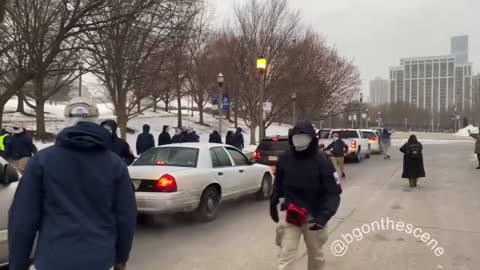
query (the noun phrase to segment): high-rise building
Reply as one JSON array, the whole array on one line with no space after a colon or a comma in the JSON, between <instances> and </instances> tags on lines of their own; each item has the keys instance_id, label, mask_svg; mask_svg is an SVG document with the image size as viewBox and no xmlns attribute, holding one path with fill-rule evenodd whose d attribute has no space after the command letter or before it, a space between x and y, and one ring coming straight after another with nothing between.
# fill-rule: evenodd
<instances>
[{"instance_id":1,"label":"high-rise building","mask_svg":"<svg viewBox=\"0 0 480 270\"><path fill-rule=\"evenodd\" d=\"M451 50L452 54L443 56L408 58L402 59L399 67L390 68L390 103L406 102L421 108L435 112L446 111L457 108L462 111L473 106L472 70L471 65L468 61L468 36L452 37L452 46Z\"/></svg>"},{"instance_id":2,"label":"high-rise building","mask_svg":"<svg viewBox=\"0 0 480 270\"><path fill-rule=\"evenodd\" d=\"M472 94L473 100L473 104L477 106L480 106L480 73L475 76L472 77L472 82L473 96Z\"/></svg>"},{"instance_id":3,"label":"high-rise building","mask_svg":"<svg viewBox=\"0 0 480 270\"><path fill-rule=\"evenodd\" d=\"M379 77L378 77L371 81L370 82L370 88L369 103L372 105L377 106L389 103L390 99L390 89L389 91L390 84L389 80L384 79Z\"/></svg>"}]
</instances>

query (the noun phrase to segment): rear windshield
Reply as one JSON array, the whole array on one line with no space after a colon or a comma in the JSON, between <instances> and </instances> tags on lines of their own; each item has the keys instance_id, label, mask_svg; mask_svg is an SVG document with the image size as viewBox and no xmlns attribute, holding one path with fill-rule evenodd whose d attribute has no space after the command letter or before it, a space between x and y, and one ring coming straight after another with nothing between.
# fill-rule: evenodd
<instances>
[{"instance_id":1,"label":"rear windshield","mask_svg":"<svg viewBox=\"0 0 480 270\"><path fill-rule=\"evenodd\" d=\"M139 157L132 166L138 166L153 165L162 166L185 167L196 167L197 163L199 150L195 148L175 147L163 147L161 148L157 148L151 149L146 152Z\"/></svg>"},{"instance_id":2,"label":"rear windshield","mask_svg":"<svg viewBox=\"0 0 480 270\"><path fill-rule=\"evenodd\" d=\"M332 131L332 138L334 134L340 135L338 136L343 139L348 138L359 138L358 135L357 131L353 130L349 131Z\"/></svg>"},{"instance_id":3,"label":"rear windshield","mask_svg":"<svg viewBox=\"0 0 480 270\"><path fill-rule=\"evenodd\" d=\"M328 138L330 134L330 130L320 130L318 133L318 138L321 139L326 139Z\"/></svg>"},{"instance_id":4,"label":"rear windshield","mask_svg":"<svg viewBox=\"0 0 480 270\"><path fill-rule=\"evenodd\" d=\"M287 151L289 148L289 143L287 139L281 139L277 141L267 140L262 141L258 147L257 151Z\"/></svg>"},{"instance_id":5,"label":"rear windshield","mask_svg":"<svg viewBox=\"0 0 480 270\"><path fill-rule=\"evenodd\" d=\"M363 138L374 139L377 137L375 133L373 132L364 131L363 133L362 131L362 134Z\"/></svg>"}]
</instances>

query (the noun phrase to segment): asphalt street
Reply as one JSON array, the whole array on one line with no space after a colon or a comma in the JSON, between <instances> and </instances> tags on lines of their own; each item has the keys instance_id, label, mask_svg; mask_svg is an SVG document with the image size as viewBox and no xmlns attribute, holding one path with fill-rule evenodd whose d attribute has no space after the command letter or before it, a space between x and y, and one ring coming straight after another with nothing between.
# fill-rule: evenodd
<instances>
[{"instance_id":1,"label":"asphalt street","mask_svg":"<svg viewBox=\"0 0 480 270\"><path fill-rule=\"evenodd\" d=\"M424 144L425 165L428 178L419 180L419 186L413 190L408 187L408 180L401 179L402 167L402 157L396 146L392 148L392 160L384 160L382 156L375 156L358 164L347 164L347 177L342 183L343 190L341 206L337 214L329 223L329 240L324 248L327 261L325 269L348 270L425 270L429 269L470 270L479 269L480 229L478 225L480 221L480 171L475 169L477 164L473 154L474 142L459 142L446 144ZM274 243L276 224L271 221L268 212L268 202L258 202L248 197L240 200L224 204L216 220L209 223L195 223L185 217L157 217L155 224L138 227L128 268L138 270L251 270L274 270L278 250ZM305 250L302 242L296 269L306 269ZM402 228L401 223L414 229L414 233ZM331 249L331 243L335 243L335 255Z\"/></svg>"}]
</instances>

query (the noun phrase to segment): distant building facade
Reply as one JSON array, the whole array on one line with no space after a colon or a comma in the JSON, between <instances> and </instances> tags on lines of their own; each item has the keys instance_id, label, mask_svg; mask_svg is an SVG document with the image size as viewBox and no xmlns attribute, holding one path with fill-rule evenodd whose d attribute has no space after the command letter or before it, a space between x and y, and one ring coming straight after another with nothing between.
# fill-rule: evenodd
<instances>
[{"instance_id":1,"label":"distant building facade","mask_svg":"<svg viewBox=\"0 0 480 270\"><path fill-rule=\"evenodd\" d=\"M476 106L480 106L480 73L475 76L472 77L473 98L473 105Z\"/></svg>"},{"instance_id":2,"label":"distant building facade","mask_svg":"<svg viewBox=\"0 0 480 270\"><path fill-rule=\"evenodd\" d=\"M451 55L429 57L407 58L401 59L400 66L390 68L390 103L407 102L419 108L425 109L435 112L447 111L453 108L457 108L462 111L472 107L474 102L472 79L472 65L468 61L468 36L453 37L451 44Z\"/></svg>"},{"instance_id":3,"label":"distant building facade","mask_svg":"<svg viewBox=\"0 0 480 270\"><path fill-rule=\"evenodd\" d=\"M378 106L389 103L390 101L390 88L389 90L390 85L389 80L378 77L371 81L370 82L370 91L369 100L368 100L371 105Z\"/></svg>"}]
</instances>

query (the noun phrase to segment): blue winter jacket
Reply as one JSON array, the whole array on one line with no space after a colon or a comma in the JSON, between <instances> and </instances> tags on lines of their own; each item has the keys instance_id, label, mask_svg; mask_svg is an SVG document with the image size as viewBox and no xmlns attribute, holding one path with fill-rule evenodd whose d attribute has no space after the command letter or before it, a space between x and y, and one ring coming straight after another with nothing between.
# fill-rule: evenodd
<instances>
[{"instance_id":1,"label":"blue winter jacket","mask_svg":"<svg viewBox=\"0 0 480 270\"><path fill-rule=\"evenodd\" d=\"M27 270L29 266L29 259L37 232L38 236L34 259L34 264L38 270L83 270L87 269L98 270L109 269L116 263L126 262L129 258L136 221L136 206L134 192L125 163L115 154L109 150L110 134L103 128L95 124L82 122L73 127L66 128L58 135L56 144L37 153L29 163L19 184L9 214L8 236L9 240L9 269L14 270Z\"/></svg>"},{"instance_id":2,"label":"blue winter jacket","mask_svg":"<svg viewBox=\"0 0 480 270\"><path fill-rule=\"evenodd\" d=\"M332 142L329 146L327 146L326 150L332 150L332 155L335 157L344 157L345 155L348 151L348 145L341 139L337 139L337 140Z\"/></svg>"}]
</instances>

